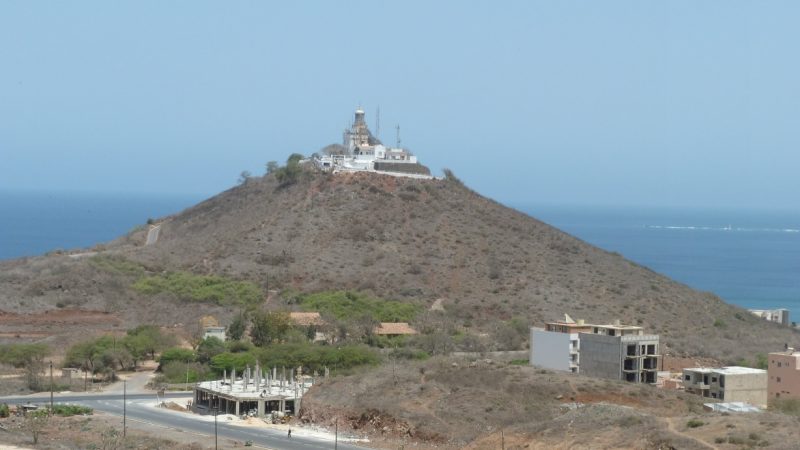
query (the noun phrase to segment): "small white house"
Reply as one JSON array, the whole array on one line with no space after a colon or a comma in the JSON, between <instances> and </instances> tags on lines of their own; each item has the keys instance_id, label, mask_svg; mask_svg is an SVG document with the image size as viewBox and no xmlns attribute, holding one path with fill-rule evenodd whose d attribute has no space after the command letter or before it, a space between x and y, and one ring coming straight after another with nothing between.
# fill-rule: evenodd
<instances>
[{"instance_id":1,"label":"small white house","mask_svg":"<svg viewBox=\"0 0 800 450\"><path fill-rule=\"evenodd\" d=\"M215 337L222 341L226 341L226 327L220 326L210 326L204 328L204 333L203 338L204 340L210 337Z\"/></svg>"}]
</instances>

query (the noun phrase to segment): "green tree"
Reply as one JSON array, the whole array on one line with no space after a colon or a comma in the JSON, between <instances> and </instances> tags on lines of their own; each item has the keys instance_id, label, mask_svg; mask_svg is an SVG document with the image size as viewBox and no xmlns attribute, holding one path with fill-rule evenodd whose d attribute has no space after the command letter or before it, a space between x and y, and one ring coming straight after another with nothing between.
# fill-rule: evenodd
<instances>
[{"instance_id":1,"label":"green tree","mask_svg":"<svg viewBox=\"0 0 800 450\"><path fill-rule=\"evenodd\" d=\"M192 350L179 347L174 347L164 350L159 357L159 364L163 369L163 366L172 362L183 362L181 363L193 362L197 359L197 355Z\"/></svg>"},{"instance_id":2,"label":"green tree","mask_svg":"<svg viewBox=\"0 0 800 450\"><path fill-rule=\"evenodd\" d=\"M228 327L226 333L228 339L236 341L240 340L243 336L245 331L246 325L246 318L244 313L240 311L240 313L236 315L231 323Z\"/></svg>"},{"instance_id":3,"label":"green tree","mask_svg":"<svg viewBox=\"0 0 800 450\"><path fill-rule=\"evenodd\" d=\"M41 390L40 375L44 368L44 358L51 352L46 344L12 344L10 345L0 346L0 362L6 363L18 368L24 368L28 387L32 390Z\"/></svg>"},{"instance_id":4,"label":"green tree","mask_svg":"<svg viewBox=\"0 0 800 450\"><path fill-rule=\"evenodd\" d=\"M197 360L202 363L207 363L215 356L226 351L225 343L215 337L210 337L203 340L199 345L197 349Z\"/></svg>"},{"instance_id":5,"label":"green tree","mask_svg":"<svg viewBox=\"0 0 800 450\"><path fill-rule=\"evenodd\" d=\"M41 409L39 410L31 411L27 413L23 422L22 427L31 434L34 446L38 444L39 438L42 432L48 428L50 418L48 409Z\"/></svg>"},{"instance_id":6,"label":"green tree","mask_svg":"<svg viewBox=\"0 0 800 450\"><path fill-rule=\"evenodd\" d=\"M250 333L253 344L257 346L265 346L283 340L291 327L291 320L288 312L257 312L252 315L252 325Z\"/></svg>"},{"instance_id":7,"label":"green tree","mask_svg":"<svg viewBox=\"0 0 800 450\"><path fill-rule=\"evenodd\" d=\"M300 162L305 156L295 153L290 155L285 166L278 169L275 173L276 178L281 185L286 186L294 183L298 180L302 170Z\"/></svg>"},{"instance_id":8,"label":"green tree","mask_svg":"<svg viewBox=\"0 0 800 450\"><path fill-rule=\"evenodd\" d=\"M155 359L155 354L176 344L176 341L174 336L164 334L158 327L151 325L142 325L128 331L123 343L136 361L138 361L148 356L152 359Z\"/></svg>"},{"instance_id":9,"label":"green tree","mask_svg":"<svg viewBox=\"0 0 800 450\"><path fill-rule=\"evenodd\" d=\"M267 174L271 174L275 172L280 168L279 164L275 161L269 161L266 165L266 172Z\"/></svg>"},{"instance_id":10,"label":"green tree","mask_svg":"<svg viewBox=\"0 0 800 450\"><path fill-rule=\"evenodd\" d=\"M243 184L246 184L252 176L250 172L245 170L241 172L239 177L237 181L239 185Z\"/></svg>"}]
</instances>

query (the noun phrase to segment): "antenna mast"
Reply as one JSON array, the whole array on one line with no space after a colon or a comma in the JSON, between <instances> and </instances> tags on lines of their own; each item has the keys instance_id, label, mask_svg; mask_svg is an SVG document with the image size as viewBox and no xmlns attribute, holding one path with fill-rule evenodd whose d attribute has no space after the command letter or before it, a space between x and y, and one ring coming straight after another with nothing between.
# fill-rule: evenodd
<instances>
[{"instance_id":1,"label":"antenna mast","mask_svg":"<svg viewBox=\"0 0 800 450\"><path fill-rule=\"evenodd\" d=\"M376 125L375 130L376 128L375 136L378 140L379 138L380 124L380 107L378 106L376 110Z\"/></svg>"},{"instance_id":2,"label":"antenna mast","mask_svg":"<svg viewBox=\"0 0 800 450\"><path fill-rule=\"evenodd\" d=\"M400 136L400 128L399 123L396 127L396 144L397 148L400 148L401 141Z\"/></svg>"}]
</instances>

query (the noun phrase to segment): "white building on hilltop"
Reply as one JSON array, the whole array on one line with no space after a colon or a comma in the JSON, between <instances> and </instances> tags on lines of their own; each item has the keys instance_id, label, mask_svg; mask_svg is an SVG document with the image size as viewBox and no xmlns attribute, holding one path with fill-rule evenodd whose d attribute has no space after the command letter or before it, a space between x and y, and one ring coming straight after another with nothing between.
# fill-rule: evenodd
<instances>
[{"instance_id":1,"label":"white building on hilltop","mask_svg":"<svg viewBox=\"0 0 800 450\"><path fill-rule=\"evenodd\" d=\"M377 172L400 176L429 179L433 178L427 168L419 164L416 156L412 155L407 149L388 147L370 133L366 123L364 111L360 108L355 111L354 122L350 128L344 131L342 151L317 157L314 160L315 165L322 170L334 172L356 172L360 171Z\"/></svg>"}]
</instances>

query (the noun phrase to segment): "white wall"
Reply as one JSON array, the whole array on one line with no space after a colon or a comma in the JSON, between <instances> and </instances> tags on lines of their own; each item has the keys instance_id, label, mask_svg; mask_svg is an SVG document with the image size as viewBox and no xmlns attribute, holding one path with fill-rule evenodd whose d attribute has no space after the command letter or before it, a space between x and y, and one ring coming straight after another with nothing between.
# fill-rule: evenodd
<instances>
[{"instance_id":1,"label":"white wall","mask_svg":"<svg viewBox=\"0 0 800 450\"><path fill-rule=\"evenodd\" d=\"M555 370L570 371L570 334L565 333L549 332L542 329L531 328L530 341L530 363L535 366Z\"/></svg>"}]
</instances>

